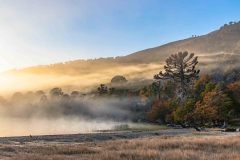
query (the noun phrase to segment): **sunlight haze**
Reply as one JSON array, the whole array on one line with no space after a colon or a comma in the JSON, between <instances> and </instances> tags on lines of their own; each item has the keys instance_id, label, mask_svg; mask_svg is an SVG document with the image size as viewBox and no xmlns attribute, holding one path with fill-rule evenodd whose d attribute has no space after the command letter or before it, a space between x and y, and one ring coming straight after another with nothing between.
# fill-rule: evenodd
<instances>
[{"instance_id":1,"label":"sunlight haze","mask_svg":"<svg viewBox=\"0 0 240 160\"><path fill-rule=\"evenodd\" d=\"M240 160L240 36L240 0L0 0L0 159L13 160L71 160L75 159L94 160L177 160L181 159L196 160Z\"/></svg>"}]
</instances>

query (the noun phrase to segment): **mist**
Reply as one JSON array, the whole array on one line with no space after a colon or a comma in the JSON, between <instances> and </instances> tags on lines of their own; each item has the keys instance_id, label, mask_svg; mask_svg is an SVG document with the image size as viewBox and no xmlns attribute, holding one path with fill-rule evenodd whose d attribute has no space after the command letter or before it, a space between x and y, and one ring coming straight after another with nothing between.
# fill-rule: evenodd
<instances>
[{"instance_id":1,"label":"mist","mask_svg":"<svg viewBox=\"0 0 240 160\"><path fill-rule=\"evenodd\" d=\"M0 119L0 126L1 124L0 132L0 136L19 136L40 135L46 135L67 134L92 133L93 132L103 130L109 130L114 129L115 126L121 124L121 122L108 121L108 120L104 121L90 120L83 119L75 117L68 117L56 118L50 119L45 117L39 118L40 117L25 118L3 117L1 118Z\"/></svg>"},{"instance_id":2,"label":"mist","mask_svg":"<svg viewBox=\"0 0 240 160\"><path fill-rule=\"evenodd\" d=\"M1 99L0 116L0 123L1 127L0 132L0 136L17 136L40 135L65 134L88 133L103 130L111 130L117 125L134 122L138 119L138 115L136 111L140 106L141 100L136 97L127 98L105 97L100 97L93 94L88 96L76 95L47 95L43 92L38 91L34 93L16 93L10 98L5 100Z\"/></svg>"},{"instance_id":3,"label":"mist","mask_svg":"<svg viewBox=\"0 0 240 160\"><path fill-rule=\"evenodd\" d=\"M110 83L111 79L116 75L124 75L129 81L133 81L141 79L152 79L152 76L161 69L163 68L163 64L143 64L137 65L123 64L119 64L115 65L107 63L108 65L97 62L93 64L89 62L80 62L76 64L71 64L71 63L51 65L43 67L37 67L10 71L0 75L0 80L1 86L0 91L1 95L8 96L17 91L25 92L30 91L36 91L40 89L46 91L55 86L59 86L67 91L78 90L83 92L87 92L96 88L99 84L103 83L105 84Z\"/></svg>"}]
</instances>

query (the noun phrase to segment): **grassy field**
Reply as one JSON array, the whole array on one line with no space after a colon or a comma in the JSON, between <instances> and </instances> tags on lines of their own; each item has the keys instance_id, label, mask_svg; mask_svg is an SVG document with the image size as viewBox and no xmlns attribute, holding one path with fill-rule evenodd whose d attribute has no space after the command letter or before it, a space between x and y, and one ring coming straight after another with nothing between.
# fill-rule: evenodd
<instances>
[{"instance_id":1,"label":"grassy field","mask_svg":"<svg viewBox=\"0 0 240 160\"><path fill-rule=\"evenodd\" d=\"M159 160L163 159L176 160L182 159L205 160L210 159L225 160L229 159L234 160L240 160L240 134L236 133L235 134L229 133L204 133L190 132L192 133L172 136L162 135L146 136L141 138L125 139L121 138L112 140L90 141L91 142L86 141L78 142L73 137L71 142L60 142L50 138L46 138L45 140L29 141L14 141L14 139L9 139L6 142L2 141L0 148L0 155L2 159L25 160L75 160L79 159L88 160L112 160L110 159L119 160Z\"/></svg>"}]
</instances>

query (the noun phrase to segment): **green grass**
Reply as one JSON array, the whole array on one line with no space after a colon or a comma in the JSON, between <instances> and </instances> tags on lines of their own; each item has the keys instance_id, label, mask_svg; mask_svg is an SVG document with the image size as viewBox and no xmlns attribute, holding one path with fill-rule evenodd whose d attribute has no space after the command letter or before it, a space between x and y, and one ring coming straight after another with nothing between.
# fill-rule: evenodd
<instances>
[{"instance_id":1,"label":"green grass","mask_svg":"<svg viewBox=\"0 0 240 160\"><path fill-rule=\"evenodd\" d=\"M123 124L115 126L113 130L116 131L152 131L159 130L168 129L168 127L163 125L150 124L144 123L137 123L131 124L132 123L128 124Z\"/></svg>"}]
</instances>

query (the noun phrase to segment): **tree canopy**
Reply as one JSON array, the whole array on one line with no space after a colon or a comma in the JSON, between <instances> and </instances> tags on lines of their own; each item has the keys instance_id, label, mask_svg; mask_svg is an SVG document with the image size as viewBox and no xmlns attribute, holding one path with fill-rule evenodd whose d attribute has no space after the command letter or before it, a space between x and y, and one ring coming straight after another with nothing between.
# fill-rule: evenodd
<instances>
[{"instance_id":1,"label":"tree canopy","mask_svg":"<svg viewBox=\"0 0 240 160\"><path fill-rule=\"evenodd\" d=\"M198 64L198 57L193 55L195 54L193 53L189 54L186 50L185 52L178 52L177 54L173 54L169 57L166 60L166 64L164 67L164 72L161 71L157 74L154 77L155 80L172 80L178 84L178 91L177 91L179 98L183 98L186 96L187 90L193 83L194 80L199 78L199 72L201 71L196 69L196 65Z\"/></svg>"}]
</instances>

